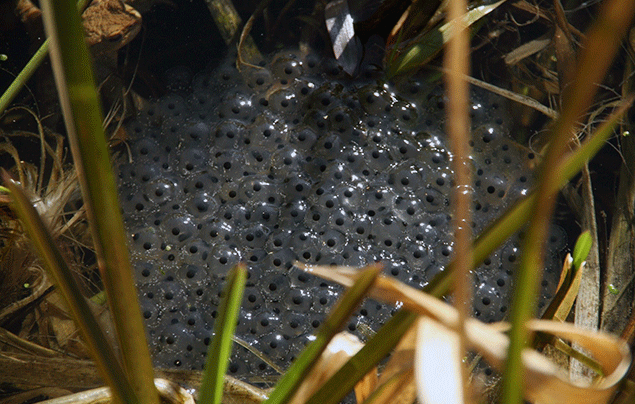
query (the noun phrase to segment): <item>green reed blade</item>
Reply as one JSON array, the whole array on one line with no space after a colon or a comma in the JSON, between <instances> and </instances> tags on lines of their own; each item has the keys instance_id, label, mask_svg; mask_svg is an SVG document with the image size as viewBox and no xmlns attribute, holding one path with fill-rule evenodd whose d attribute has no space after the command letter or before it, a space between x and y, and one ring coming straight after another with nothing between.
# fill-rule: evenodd
<instances>
[{"instance_id":1,"label":"green reed blade","mask_svg":"<svg viewBox=\"0 0 635 404\"><path fill-rule=\"evenodd\" d=\"M203 379L199 393L199 403L220 404L222 399L225 375L228 365L233 342L232 337L235 331L236 326L247 276L247 271L244 264L239 264L230 271L227 277L227 281L219 307L219 317L215 320L212 339L208 351Z\"/></svg>"},{"instance_id":2,"label":"green reed blade","mask_svg":"<svg viewBox=\"0 0 635 404\"><path fill-rule=\"evenodd\" d=\"M139 400L125 376L115 354L98 322L93 315L74 278L71 270L64 259L42 219L20 186L10 178L7 172L2 169L2 180L10 191L13 202L11 206L21 221L24 229L28 235L38 253L39 257L54 280L57 287L61 293L86 344L100 371L101 375L113 391L113 395L118 403L124 403L137 404Z\"/></svg>"},{"instance_id":3,"label":"green reed blade","mask_svg":"<svg viewBox=\"0 0 635 404\"><path fill-rule=\"evenodd\" d=\"M449 40L453 34L451 27L452 23L445 23L433 28L416 40L416 43L408 47L407 51L389 61L387 68L387 77L391 78L398 75L405 74L425 64L430 61L440 53L444 46ZM496 3L477 7L466 13L461 25L469 27L476 23L507 0L501 0Z\"/></svg>"},{"instance_id":4,"label":"green reed blade","mask_svg":"<svg viewBox=\"0 0 635 404\"><path fill-rule=\"evenodd\" d=\"M574 247L572 256L573 260L573 267L580 268L582 264L587 258L590 252L593 242L592 237L589 230L587 230L580 235L577 240Z\"/></svg>"},{"instance_id":5,"label":"green reed blade","mask_svg":"<svg viewBox=\"0 0 635 404\"><path fill-rule=\"evenodd\" d=\"M621 107L612 113L606 121L596 129L594 133L577 149L563 159L556 169L552 171L552 180L546 190L545 195L553 195L558 191L581 170L585 163L591 159L606 143L607 139L614 133L615 128L622 116L632 104L632 97L623 103ZM505 214L495 221L483 231L476 241L474 249L474 266L478 265L484 260L505 240L519 230L530 219L530 210L538 194L533 190L530 194L510 207ZM438 276L445 277L445 273Z\"/></svg>"},{"instance_id":6,"label":"green reed blade","mask_svg":"<svg viewBox=\"0 0 635 404\"><path fill-rule=\"evenodd\" d=\"M2 114L8 107L18 94L42 63L48 54L49 48L49 40L46 39L31 58L5 91L0 97L0 114ZM88 3L88 0L80 0L77 6L80 10L84 9Z\"/></svg>"},{"instance_id":7,"label":"green reed blade","mask_svg":"<svg viewBox=\"0 0 635 404\"><path fill-rule=\"evenodd\" d=\"M347 320L365 297L381 271L381 265L372 265L361 271L355 283L338 301L318 330L315 336L315 340L306 347L280 380L266 402L266 404L279 404L288 402L300 386L304 378L311 370L330 341L342 328Z\"/></svg>"},{"instance_id":8,"label":"green reed blade","mask_svg":"<svg viewBox=\"0 0 635 404\"><path fill-rule=\"evenodd\" d=\"M114 176L112 172L105 134L102 126L103 118L100 103L95 87L90 55L86 46L78 9L72 1L42 1L45 27L50 41L51 60L74 161L78 175L102 278L105 287L121 350L125 373L137 393L142 404L158 404L158 396L153 379L153 371L148 346L132 272Z\"/></svg>"}]
</instances>

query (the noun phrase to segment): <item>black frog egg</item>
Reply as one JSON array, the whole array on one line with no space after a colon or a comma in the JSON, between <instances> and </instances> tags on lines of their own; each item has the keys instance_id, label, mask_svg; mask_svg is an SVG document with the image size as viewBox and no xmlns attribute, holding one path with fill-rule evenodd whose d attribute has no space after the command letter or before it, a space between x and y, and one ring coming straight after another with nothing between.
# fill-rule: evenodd
<instances>
[{"instance_id":1,"label":"black frog egg","mask_svg":"<svg viewBox=\"0 0 635 404\"><path fill-rule=\"evenodd\" d=\"M229 149L225 151L217 151L214 155L215 164L214 167L218 169L225 178L227 180L236 181L245 175L245 169L243 162L245 161L244 152L233 149Z\"/></svg>"},{"instance_id":2,"label":"black frog egg","mask_svg":"<svg viewBox=\"0 0 635 404\"><path fill-rule=\"evenodd\" d=\"M197 231L197 226L195 221L192 216L180 214L179 213L168 216L162 223L162 229L164 229L163 236L165 237L165 241L169 244L178 245L182 245L193 237Z\"/></svg>"},{"instance_id":3,"label":"black frog egg","mask_svg":"<svg viewBox=\"0 0 635 404\"><path fill-rule=\"evenodd\" d=\"M284 299L284 305L287 310L292 310L304 313L309 313L313 303L312 295L310 295L309 290L292 289L288 295Z\"/></svg>"},{"instance_id":4,"label":"black frog egg","mask_svg":"<svg viewBox=\"0 0 635 404\"><path fill-rule=\"evenodd\" d=\"M284 85L291 83L295 79L303 75L302 61L292 54L282 55L278 56L272 61L270 69L274 77Z\"/></svg>"},{"instance_id":5,"label":"black frog egg","mask_svg":"<svg viewBox=\"0 0 635 404\"><path fill-rule=\"evenodd\" d=\"M426 214L426 210L421 206L421 202L417 199L408 197L404 198L398 195L393 201L392 211L396 218L407 226L415 225L422 222Z\"/></svg>"},{"instance_id":6,"label":"black frog egg","mask_svg":"<svg viewBox=\"0 0 635 404\"><path fill-rule=\"evenodd\" d=\"M254 333L260 335L266 334L278 329L280 324L280 319L279 314L272 310L265 310L257 314L252 320L253 328L256 332Z\"/></svg>"},{"instance_id":7,"label":"black frog egg","mask_svg":"<svg viewBox=\"0 0 635 404\"><path fill-rule=\"evenodd\" d=\"M141 192L145 195L149 202L157 206L161 206L166 204L181 197L182 186L180 183L180 178L176 176L165 175L143 184Z\"/></svg>"},{"instance_id":8,"label":"black frog egg","mask_svg":"<svg viewBox=\"0 0 635 404\"><path fill-rule=\"evenodd\" d=\"M370 116L383 114L390 110L393 101L389 92L383 87L378 87L372 84L362 88L357 92L358 96L359 102L364 109Z\"/></svg>"},{"instance_id":9,"label":"black frog egg","mask_svg":"<svg viewBox=\"0 0 635 404\"><path fill-rule=\"evenodd\" d=\"M264 175L251 175L243 177L239 180L238 193L236 197L240 200L246 203L249 201L268 202L269 197L275 197L278 186L272 179Z\"/></svg>"},{"instance_id":10,"label":"black frog egg","mask_svg":"<svg viewBox=\"0 0 635 404\"><path fill-rule=\"evenodd\" d=\"M299 225L305 222L307 213L310 210L306 201L301 199L298 199L291 203L285 204L281 207L279 212L280 216L280 224L285 228L294 227Z\"/></svg>"},{"instance_id":11,"label":"black frog egg","mask_svg":"<svg viewBox=\"0 0 635 404\"><path fill-rule=\"evenodd\" d=\"M280 114L292 114L295 109L297 109L298 104L298 100L295 92L291 89L282 88L270 94L269 94L266 100L268 107Z\"/></svg>"},{"instance_id":12,"label":"black frog egg","mask_svg":"<svg viewBox=\"0 0 635 404\"><path fill-rule=\"evenodd\" d=\"M272 302L280 302L288 291L290 287L290 281L288 276L282 271L278 272L272 272L263 277L260 282L263 286L263 292L268 300Z\"/></svg>"},{"instance_id":13,"label":"black frog egg","mask_svg":"<svg viewBox=\"0 0 635 404\"><path fill-rule=\"evenodd\" d=\"M147 226L140 227L131 231L132 246L133 252L144 254L150 253L159 249L163 241L160 232L154 226L146 225Z\"/></svg>"},{"instance_id":14,"label":"black frog egg","mask_svg":"<svg viewBox=\"0 0 635 404\"><path fill-rule=\"evenodd\" d=\"M135 159L142 159L148 161L152 161L155 156L160 156L162 153L156 140L148 137L143 139L136 143L130 148L131 156Z\"/></svg>"},{"instance_id":15,"label":"black frog egg","mask_svg":"<svg viewBox=\"0 0 635 404\"><path fill-rule=\"evenodd\" d=\"M426 186L421 171L417 166L408 164L400 164L392 168L389 173L388 182L396 188L402 194L407 194L423 187Z\"/></svg>"},{"instance_id":16,"label":"black frog egg","mask_svg":"<svg viewBox=\"0 0 635 404\"><path fill-rule=\"evenodd\" d=\"M227 273L232 268L240 262L242 256L239 250L235 244L228 242L222 242L216 244L212 249L208 263L210 269L212 273L221 276Z\"/></svg>"},{"instance_id":17,"label":"black frog egg","mask_svg":"<svg viewBox=\"0 0 635 404\"><path fill-rule=\"evenodd\" d=\"M245 66L243 73L243 77L247 85L257 94L268 89L271 85L274 78L270 70L268 69L256 66Z\"/></svg>"},{"instance_id":18,"label":"black frog egg","mask_svg":"<svg viewBox=\"0 0 635 404\"><path fill-rule=\"evenodd\" d=\"M289 349L290 345L288 336L275 332L268 334L266 334L260 338L260 345L263 353L264 353L275 360L279 363L286 363L291 357Z\"/></svg>"},{"instance_id":19,"label":"black frog egg","mask_svg":"<svg viewBox=\"0 0 635 404\"><path fill-rule=\"evenodd\" d=\"M232 119L230 120L224 120L212 129L212 136L211 143L213 150L230 150L236 148L242 143L247 131L246 126L238 120Z\"/></svg>"},{"instance_id":20,"label":"black frog egg","mask_svg":"<svg viewBox=\"0 0 635 404\"><path fill-rule=\"evenodd\" d=\"M476 315L481 321L488 322L492 322L504 315L507 310L507 300L501 293L500 287L495 283L486 282L478 286L474 294L473 304Z\"/></svg>"},{"instance_id":21,"label":"black frog egg","mask_svg":"<svg viewBox=\"0 0 635 404\"><path fill-rule=\"evenodd\" d=\"M341 138L348 139L352 139L354 138L353 134L357 120L354 111L349 108L342 106L331 109L328 112L328 124L331 130L339 133Z\"/></svg>"},{"instance_id":22,"label":"black frog egg","mask_svg":"<svg viewBox=\"0 0 635 404\"><path fill-rule=\"evenodd\" d=\"M218 207L220 203L213 195L213 193L205 192L197 192L189 195L184 201L186 210L197 219L202 219L211 215Z\"/></svg>"},{"instance_id":23,"label":"black frog egg","mask_svg":"<svg viewBox=\"0 0 635 404\"><path fill-rule=\"evenodd\" d=\"M272 253L268 255L265 265L274 270L287 270L293 267L293 263L298 259L298 255L292 250L288 246Z\"/></svg>"},{"instance_id":24,"label":"black frog egg","mask_svg":"<svg viewBox=\"0 0 635 404\"><path fill-rule=\"evenodd\" d=\"M238 239L246 246L251 249L261 248L265 246L266 241L269 237L270 231L269 227L259 223L252 225L248 227L243 228L238 235Z\"/></svg>"},{"instance_id":25,"label":"black frog egg","mask_svg":"<svg viewBox=\"0 0 635 404\"><path fill-rule=\"evenodd\" d=\"M313 298L313 302L312 307L314 311L320 313L324 313L328 312L338 298L340 292L327 287L316 287L309 293Z\"/></svg>"},{"instance_id":26,"label":"black frog egg","mask_svg":"<svg viewBox=\"0 0 635 404\"><path fill-rule=\"evenodd\" d=\"M198 171L206 167L206 160L208 159L208 155L207 151L199 147L191 147L186 149L182 152L178 166L180 173L187 175L187 172Z\"/></svg>"},{"instance_id":27,"label":"black frog egg","mask_svg":"<svg viewBox=\"0 0 635 404\"><path fill-rule=\"evenodd\" d=\"M281 314L282 321L280 327L280 331L283 335L287 335L291 337L298 337L302 335L306 335L309 330L310 326L305 315L299 313L291 310L287 311L285 309Z\"/></svg>"},{"instance_id":28,"label":"black frog egg","mask_svg":"<svg viewBox=\"0 0 635 404\"><path fill-rule=\"evenodd\" d=\"M178 117L186 115L187 111L187 105L185 100L181 97L175 94L169 94L165 96L160 98L157 104L157 107L160 113L165 116Z\"/></svg>"},{"instance_id":29,"label":"black frog egg","mask_svg":"<svg viewBox=\"0 0 635 404\"><path fill-rule=\"evenodd\" d=\"M317 140L318 136L316 132L309 127L303 126L295 129L292 134L292 141L298 149L305 151L311 150L311 149Z\"/></svg>"},{"instance_id":30,"label":"black frog egg","mask_svg":"<svg viewBox=\"0 0 635 404\"><path fill-rule=\"evenodd\" d=\"M287 145L274 152L271 157L271 170L272 174L282 176L286 172L299 172L305 161L305 155L292 145Z\"/></svg>"}]
</instances>

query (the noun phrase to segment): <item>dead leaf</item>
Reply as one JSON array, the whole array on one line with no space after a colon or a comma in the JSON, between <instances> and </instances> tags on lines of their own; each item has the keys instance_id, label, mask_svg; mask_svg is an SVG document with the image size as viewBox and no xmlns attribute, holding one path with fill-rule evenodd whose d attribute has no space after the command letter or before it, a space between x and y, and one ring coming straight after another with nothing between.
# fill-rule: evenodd
<instances>
[{"instance_id":1,"label":"dead leaf","mask_svg":"<svg viewBox=\"0 0 635 404\"><path fill-rule=\"evenodd\" d=\"M412 326L404 335L393 351L388 362L381 375L377 384L377 390L368 404L409 404L415 401L416 395L416 388L414 374L414 358L416 338L416 327Z\"/></svg>"},{"instance_id":2,"label":"dead leaf","mask_svg":"<svg viewBox=\"0 0 635 404\"><path fill-rule=\"evenodd\" d=\"M626 373L631 363L630 349L626 342L607 333L580 329L569 323L543 320L529 320L526 325L530 331L546 333L575 343L589 351L598 363L606 376L595 384L584 384L571 381L569 376L542 354L527 347L521 355L525 369L525 398L545 404L571 402L586 404L607 402ZM379 276L370 292L371 297L388 303L399 304L405 309L424 315L450 329L454 329L458 322L459 316L456 309L434 297L410 287L391 278ZM465 322L464 326L468 347L481 355L496 369L501 370L506 360L509 338L494 327L469 317ZM358 270L347 267L310 267L296 262L297 266L323 278L337 282L350 287L356 278Z\"/></svg>"},{"instance_id":3,"label":"dead leaf","mask_svg":"<svg viewBox=\"0 0 635 404\"><path fill-rule=\"evenodd\" d=\"M343 68L345 72L351 75L355 72L362 58L362 48L361 41L356 37L351 14L349 9L347 0L332 0L326 6L324 11L327 30L331 39L332 47L335 57L339 65Z\"/></svg>"},{"instance_id":4,"label":"dead leaf","mask_svg":"<svg viewBox=\"0 0 635 404\"><path fill-rule=\"evenodd\" d=\"M415 373L418 398L421 403L440 404L464 404L464 391L459 336L455 331L451 330L427 317L423 316L418 320L415 365Z\"/></svg>"},{"instance_id":5,"label":"dead leaf","mask_svg":"<svg viewBox=\"0 0 635 404\"><path fill-rule=\"evenodd\" d=\"M355 336L346 332L341 332L334 336L320 357L318 362L304 380L290 402L292 404L301 404L305 402L333 375L353 356L363 347L363 343ZM370 386L371 390L374 389L374 384L370 375L371 379L367 380L362 379L360 389L360 395L362 399L370 393L365 390L364 386ZM356 387L356 396L358 395L357 386Z\"/></svg>"}]
</instances>

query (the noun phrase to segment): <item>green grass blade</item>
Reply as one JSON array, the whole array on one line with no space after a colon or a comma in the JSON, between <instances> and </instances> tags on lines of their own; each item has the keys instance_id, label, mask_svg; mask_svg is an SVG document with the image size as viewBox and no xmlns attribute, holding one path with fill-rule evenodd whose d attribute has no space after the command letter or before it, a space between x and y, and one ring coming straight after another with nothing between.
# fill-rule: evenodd
<instances>
[{"instance_id":1,"label":"green grass blade","mask_svg":"<svg viewBox=\"0 0 635 404\"><path fill-rule=\"evenodd\" d=\"M548 320L557 320L564 321L572 308L575 298L578 294L581 272L581 266L588 255L592 245L592 239L590 231L585 231L579 237L574 248L574 258L571 265L567 268L563 268L563 272L561 275L561 282L553 299L543 314L542 318ZM537 338L536 341L544 344L536 346L543 347L546 340ZM547 341L551 343L554 339L552 338Z\"/></svg>"},{"instance_id":2,"label":"green grass blade","mask_svg":"<svg viewBox=\"0 0 635 404\"><path fill-rule=\"evenodd\" d=\"M51 60L74 161L76 166L103 282L105 287L122 354L124 369L142 404L158 404L158 394L154 385L152 364L132 273L115 180L111 168L106 139L102 125L103 118L90 63L91 58L85 43L84 34L77 8L73 1L48 1L42 2L45 27L50 40Z\"/></svg>"},{"instance_id":3,"label":"green grass blade","mask_svg":"<svg viewBox=\"0 0 635 404\"><path fill-rule=\"evenodd\" d=\"M407 73L423 65L431 60L438 55L453 34L451 27L452 23L445 23L433 28L416 41L417 43L409 47L407 51L390 61L387 67L387 77L391 78L395 76ZM470 27L499 6L507 0L501 0L498 2L490 5L480 6L473 9L468 12L462 22L465 27Z\"/></svg>"},{"instance_id":4,"label":"green grass blade","mask_svg":"<svg viewBox=\"0 0 635 404\"><path fill-rule=\"evenodd\" d=\"M4 170L2 170L2 179L5 185L9 188L13 202L12 207L20 219L41 260L54 280L56 285L66 302L80 331L82 336L98 367L102 376L110 387L117 402L134 404L139 402L137 397L130 384L126 378L113 350L80 291L71 271L41 218L26 195Z\"/></svg>"},{"instance_id":5,"label":"green grass blade","mask_svg":"<svg viewBox=\"0 0 635 404\"><path fill-rule=\"evenodd\" d=\"M572 256L573 260L573 268L581 268L582 264L587 258L590 252L593 242L592 237L590 231L587 230L581 234L576 242L573 252Z\"/></svg>"},{"instance_id":6,"label":"green grass blade","mask_svg":"<svg viewBox=\"0 0 635 404\"><path fill-rule=\"evenodd\" d=\"M239 313L247 275L245 264L238 264L228 275L223 297L219 307L219 316L215 321L212 340L208 350L204 375L199 394L199 402L207 404L220 404L222 398L225 374L227 369L232 347L232 337L235 331L237 320Z\"/></svg>"},{"instance_id":7,"label":"green grass blade","mask_svg":"<svg viewBox=\"0 0 635 404\"><path fill-rule=\"evenodd\" d=\"M48 47L49 43L48 38L40 47L25 66L15 78L0 98L0 114L2 114L8 107L45 59L48 54Z\"/></svg>"},{"instance_id":8,"label":"green grass blade","mask_svg":"<svg viewBox=\"0 0 635 404\"><path fill-rule=\"evenodd\" d=\"M15 98L42 63L48 54L49 48L49 41L47 38L31 58L5 91L0 98L0 115L4 112ZM80 0L78 3L78 9L83 10L89 1L87 0Z\"/></svg>"},{"instance_id":9,"label":"green grass blade","mask_svg":"<svg viewBox=\"0 0 635 404\"><path fill-rule=\"evenodd\" d=\"M309 344L280 380L266 402L266 404L279 404L288 402L291 398L313 366L317 361L331 339L341 330L345 323L364 298L381 271L381 265L372 265L360 273L354 285L345 292L316 333L315 340Z\"/></svg>"}]
</instances>

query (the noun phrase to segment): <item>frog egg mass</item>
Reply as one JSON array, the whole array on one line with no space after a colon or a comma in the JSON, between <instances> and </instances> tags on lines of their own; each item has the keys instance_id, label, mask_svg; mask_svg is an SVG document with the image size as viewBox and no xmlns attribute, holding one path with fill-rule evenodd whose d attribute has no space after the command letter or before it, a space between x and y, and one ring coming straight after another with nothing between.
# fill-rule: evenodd
<instances>
[{"instance_id":1,"label":"frog egg mass","mask_svg":"<svg viewBox=\"0 0 635 404\"><path fill-rule=\"evenodd\" d=\"M349 79L332 59L282 53L257 67L244 66L239 73L232 58L213 71L190 77L185 71L168 73L170 93L145 108L128 127L130 149L117 160L124 217L131 236L131 247L141 303L156 366L199 369L203 366L225 275L238 261L248 264L249 275L236 335L242 345L235 345L229 372L238 376L275 372L249 349L258 350L284 369L311 338L344 288L316 278L292 266L297 259L308 264L362 266L378 261L384 263L386 274L420 289L445 268L453 255L451 154L444 133L444 96L440 88L412 78L394 85L383 82L381 72L368 68L357 78ZM535 156L506 136L508 123L502 100L485 92L472 92L473 227L475 235L529 189ZM509 240L474 271L474 316L485 322L502 320L508 310L512 287L512 273L520 255L518 235ZM566 241L565 231L554 225L546 259L540 303L543 307L554 294ZM360 336L358 328L378 329L392 314L395 308L367 299L346 327Z\"/></svg>"}]
</instances>

